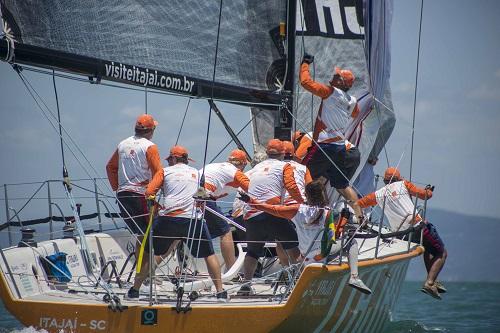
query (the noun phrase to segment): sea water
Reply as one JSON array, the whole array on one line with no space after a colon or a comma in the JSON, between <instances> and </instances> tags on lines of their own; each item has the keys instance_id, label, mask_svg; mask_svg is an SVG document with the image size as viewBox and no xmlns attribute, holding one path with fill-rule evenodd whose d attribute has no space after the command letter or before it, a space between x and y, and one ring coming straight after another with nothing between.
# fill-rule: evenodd
<instances>
[{"instance_id":1,"label":"sea water","mask_svg":"<svg viewBox=\"0 0 500 333\"><path fill-rule=\"evenodd\" d=\"M444 298L440 301L420 292L421 282L404 282L399 299L391 320L384 328L384 332L391 333L397 333L410 332L414 333L425 332L500 332L500 283L464 282L466 283L452 282L444 283L449 291L441 296ZM0 308L0 333L41 333L46 331L25 328L13 317L7 311L2 304Z\"/></svg>"}]
</instances>

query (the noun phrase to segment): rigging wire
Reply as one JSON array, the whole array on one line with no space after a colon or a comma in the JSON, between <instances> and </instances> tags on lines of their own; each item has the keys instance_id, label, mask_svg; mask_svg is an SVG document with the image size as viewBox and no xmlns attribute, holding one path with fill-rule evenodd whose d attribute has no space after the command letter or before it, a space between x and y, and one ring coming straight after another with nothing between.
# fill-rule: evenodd
<instances>
[{"instance_id":1,"label":"rigging wire","mask_svg":"<svg viewBox=\"0 0 500 333\"><path fill-rule=\"evenodd\" d=\"M237 132L236 135L237 136L244 130L248 127L248 126L255 118L261 111L257 111L256 113L252 115L251 119ZM231 140L214 156L209 163L213 163L218 156L233 142L235 141L231 138Z\"/></svg>"},{"instance_id":2,"label":"rigging wire","mask_svg":"<svg viewBox=\"0 0 500 333\"><path fill-rule=\"evenodd\" d=\"M420 16L419 23L419 34L418 39L417 56L416 65L415 82L414 97L413 108L413 112L411 142L410 164L409 179L411 182L412 178L413 155L414 149L414 137L415 131L416 109L416 103L418 88L419 61L420 57L421 34L422 28L422 24L423 10L424 0L421 0Z\"/></svg>"},{"instance_id":3,"label":"rigging wire","mask_svg":"<svg viewBox=\"0 0 500 333\"><path fill-rule=\"evenodd\" d=\"M175 143L175 145L177 145L183 128L185 120L189 107L191 100L191 98L189 98L186 106L183 118L179 129L177 137Z\"/></svg>"},{"instance_id":4,"label":"rigging wire","mask_svg":"<svg viewBox=\"0 0 500 333\"><path fill-rule=\"evenodd\" d=\"M63 168L63 174L65 174L64 178L65 177L67 177L66 165L65 160L63 141L62 130L61 122L60 109L59 105L58 94L55 79L55 71L53 68L52 73L52 79L55 97L56 103L57 112L57 116L59 132L60 145L61 153Z\"/></svg>"},{"instance_id":5,"label":"rigging wire","mask_svg":"<svg viewBox=\"0 0 500 333\"><path fill-rule=\"evenodd\" d=\"M221 24L222 10L222 6L223 0L220 0L219 11L217 31L215 51L214 60L213 73L212 77L211 98L210 100L213 101L215 81L218 55L219 41ZM205 167L207 156L208 145L210 129L212 109L212 105L210 103L209 107L209 111L206 136L203 163L202 173L200 179L200 187L204 187L204 181Z\"/></svg>"}]
</instances>

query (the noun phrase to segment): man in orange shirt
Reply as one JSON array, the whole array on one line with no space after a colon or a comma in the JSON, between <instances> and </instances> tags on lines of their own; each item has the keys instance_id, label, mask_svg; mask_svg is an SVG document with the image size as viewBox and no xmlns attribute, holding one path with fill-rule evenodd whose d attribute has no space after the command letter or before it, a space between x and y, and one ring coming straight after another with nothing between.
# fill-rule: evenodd
<instances>
[{"instance_id":1,"label":"man in orange shirt","mask_svg":"<svg viewBox=\"0 0 500 333\"><path fill-rule=\"evenodd\" d=\"M163 169L157 146L151 140L158 122L149 114L143 114L137 118L135 126L135 135L121 141L106 166L107 176L112 189L117 192L117 198L122 217L127 225L131 232L137 235L136 254L136 258L140 242L148 224L148 211L145 196L146 188L153 177L158 173L162 173Z\"/></svg>"},{"instance_id":2,"label":"man in orange shirt","mask_svg":"<svg viewBox=\"0 0 500 333\"><path fill-rule=\"evenodd\" d=\"M442 284L437 281L437 277L444 265L447 257L447 252L443 243L434 225L422 219L417 213L413 220L415 208L411 198L415 196L423 200L430 199L433 193L432 191L433 187L428 186L424 189L418 187L409 181L403 179L398 169L390 166L385 172L384 177L384 182L386 186L358 200L355 204L356 207L364 208L377 205L384 209L384 213L387 218L390 225L391 231L400 231L405 230L412 226L423 223L423 236L422 243L425 249L424 257L424 262L428 273L427 278L421 290L435 298L441 299L440 292L447 292ZM420 232L418 232L412 238L412 242L420 243Z\"/></svg>"},{"instance_id":3,"label":"man in orange shirt","mask_svg":"<svg viewBox=\"0 0 500 333\"><path fill-rule=\"evenodd\" d=\"M353 143L349 142L345 136L347 128L352 119L357 116L359 110L356 98L347 93L352 86L355 78L351 71L336 67L332 80L326 85L313 80L309 72L309 66L313 61L313 57L306 54L303 59L300 69L300 82L305 89L322 99L321 105L315 123L313 135L313 144L302 162L309 168L313 179L317 179L322 175L330 181L330 185L334 188L346 199L353 202L359 199L350 185L350 181L360 163L360 153ZM358 210L355 215L362 216L362 212Z\"/></svg>"}]
</instances>

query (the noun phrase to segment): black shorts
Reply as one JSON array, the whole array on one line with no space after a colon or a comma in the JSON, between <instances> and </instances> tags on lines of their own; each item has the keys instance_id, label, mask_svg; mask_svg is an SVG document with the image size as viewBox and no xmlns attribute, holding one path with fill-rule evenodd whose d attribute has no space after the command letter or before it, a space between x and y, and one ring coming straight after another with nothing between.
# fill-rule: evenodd
<instances>
[{"instance_id":1,"label":"black shorts","mask_svg":"<svg viewBox=\"0 0 500 333\"><path fill-rule=\"evenodd\" d=\"M265 213L260 214L247 220L246 221L247 256L249 256L257 259L263 255L263 249L266 241L277 241L281 242L282 247L286 250L294 248L298 246L298 241L297 234L293 225L289 220L281 218Z\"/></svg>"},{"instance_id":2,"label":"black shorts","mask_svg":"<svg viewBox=\"0 0 500 333\"><path fill-rule=\"evenodd\" d=\"M437 230L433 224L429 222L424 224L423 231L423 239L422 244L426 251L434 256L441 256L445 250L445 246ZM412 235L412 242L420 243L420 232L415 233L418 235Z\"/></svg>"},{"instance_id":3,"label":"black shorts","mask_svg":"<svg viewBox=\"0 0 500 333\"><path fill-rule=\"evenodd\" d=\"M209 211L205 209L205 215L204 215L211 237L214 238L224 235L230 231L230 226L225 220ZM207 201L206 206L219 213L223 215L220 209L214 201Z\"/></svg>"},{"instance_id":4,"label":"black shorts","mask_svg":"<svg viewBox=\"0 0 500 333\"><path fill-rule=\"evenodd\" d=\"M360 155L359 151L356 147L352 147L347 151L345 145L329 144L319 144L320 150L316 145L311 148L306 157L306 165L310 171L312 179L316 179L322 176L326 177L330 182L331 186L336 189L346 189L349 185L349 181L354 174L360 163ZM332 165L330 159L332 160L335 165Z\"/></svg>"},{"instance_id":5,"label":"black shorts","mask_svg":"<svg viewBox=\"0 0 500 333\"><path fill-rule=\"evenodd\" d=\"M146 230L148 222L148 210L146 201L144 195L133 192L127 191L117 192L117 198L119 202L119 206L123 220L134 234L144 234Z\"/></svg>"},{"instance_id":6,"label":"black shorts","mask_svg":"<svg viewBox=\"0 0 500 333\"><path fill-rule=\"evenodd\" d=\"M161 216L159 216L154 220L153 231L153 246L155 255L162 255L166 253L173 242L178 239L184 242L190 250L192 255L197 258L205 258L215 253L212 243L211 237L206 224L203 220L192 220L192 224L190 218Z\"/></svg>"}]
</instances>

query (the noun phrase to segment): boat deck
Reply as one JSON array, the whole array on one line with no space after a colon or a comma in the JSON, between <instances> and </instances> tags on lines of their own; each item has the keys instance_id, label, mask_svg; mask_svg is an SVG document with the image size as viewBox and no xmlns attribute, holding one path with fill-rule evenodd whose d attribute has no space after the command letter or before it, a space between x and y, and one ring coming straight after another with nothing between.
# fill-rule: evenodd
<instances>
[{"instance_id":1,"label":"boat deck","mask_svg":"<svg viewBox=\"0 0 500 333\"><path fill-rule=\"evenodd\" d=\"M128 300L126 295L134 278L134 268L131 261L127 261L129 244L123 240L123 234L96 234L87 236L89 250L95 266L91 273L85 265L77 242L72 239L63 239L41 242L36 247L14 248L5 249L1 267L14 295L23 300L41 302L101 304L108 291L120 298L122 304L128 306L153 304L158 305L173 306L177 305L177 287L183 287L182 305L199 306L272 305L285 304L300 274L293 272L300 272L309 262L299 263L293 270L283 271L277 262L272 260L262 278L253 278L252 285L256 294L248 296L240 296L236 294L242 285L240 281L235 283L242 268L245 254L240 243L240 254L233 268L222 276L224 289L228 292L229 301L224 303L217 299L212 281L206 273L206 269L203 260L192 259L190 266L196 268L196 274L188 275L175 274L181 264L174 255L158 267L152 290L152 304L150 300L150 286L146 285L141 286L139 299ZM70 282L61 284L51 281L41 264L42 257L57 252L66 252L68 265L73 277ZM381 241L378 250L378 258L382 258L408 252L410 247L407 241L394 239ZM360 264L374 259L377 243L375 238L357 240L360 248L359 256ZM119 286L116 276L103 264L111 260L115 261L118 268L121 272ZM327 264L332 266L339 265L339 256ZM103 283L96 287L96 277L101 274ZM347 263L347 256L341 256L341 263ZM285 283L282 278L277 282L281 273L287 277ZM311 263L310 265L322 267L325 263ZM189 296L196 298L190 302ZM413 249L417 244L410 243ZM343 269L347 271L348 267L344 265Z\"/></svg>"}]
</instances>

